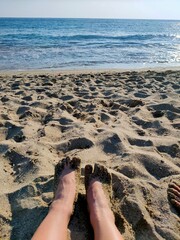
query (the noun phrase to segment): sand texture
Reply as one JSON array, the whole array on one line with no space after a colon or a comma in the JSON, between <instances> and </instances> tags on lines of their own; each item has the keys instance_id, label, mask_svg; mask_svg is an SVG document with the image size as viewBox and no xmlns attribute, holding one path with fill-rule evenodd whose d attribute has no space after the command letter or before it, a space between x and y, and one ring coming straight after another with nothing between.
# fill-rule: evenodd
<instances>
[{"instance_id":1,"label":"sand texture","mask_svg":"<svg viewBox=\"0 0 180 240\"><path fill-rule=\"evenodd\" d=\"M118 227L126 240L160 240L164 239L173 240L180 240L180 222L178 213L169 202L167 196L168 183L172 180L180 181L180 119L180 104L179 100L180 86L180 70L168 70L162 71L153 70L144 71L73 73L19 73L15 74L5 73L0 74L0 227L0 239L23 240L31 239L34 232L48 211L48 205L53 197L53 181L54 167L63 156L75 156L82 159L81 176L78 199L69 227L69 235L72 240L80 240L93 239L87 211L84 182L84 168L86 164L99 163L106 167L112 176L113 209Z\"/></svg>"}]
</instances>

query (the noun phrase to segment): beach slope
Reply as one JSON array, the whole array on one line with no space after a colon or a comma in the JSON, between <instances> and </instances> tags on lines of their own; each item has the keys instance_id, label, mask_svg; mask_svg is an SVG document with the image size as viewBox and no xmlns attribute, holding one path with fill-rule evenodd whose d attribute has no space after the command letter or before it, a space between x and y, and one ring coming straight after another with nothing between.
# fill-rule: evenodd
<instances>
[{"instance_id":1,"label":"beach slope","mask_svg":"<svg viewBox=\"0 0 180 240\"><path fill-rule=\"evenodd\" d=\"M180 237L180 225L178 213L170 203L167 197L168 184L173 180L180 181L180 150L179 146L180 132L180 105L179 101L180 85L180 70L148 71L118 71L62 73L54 72L35 73L29 72L25 73L1 73L0 78L0 212L0 239L22 240L31 239L34 232L48 211L48 206L53 196L53 177L55 164L64 156L76 156L82 159L81 181L78 199L69 227L69 234L71 239L81 240L88 239L92 233L89 222L85 196L84 179L84 168L86 164L102 163L112 173L113 187L113 209L118 227L125 239L176 240Z\"/></svg>"}]
</instances>

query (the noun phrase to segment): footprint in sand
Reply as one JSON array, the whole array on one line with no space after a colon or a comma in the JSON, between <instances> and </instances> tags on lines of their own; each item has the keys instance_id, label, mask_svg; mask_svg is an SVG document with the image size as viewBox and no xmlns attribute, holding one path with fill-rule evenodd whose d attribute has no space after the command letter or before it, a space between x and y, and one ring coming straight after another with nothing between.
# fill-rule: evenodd
<instances>
[{"instance_id":1,"label":"footprint in sand","mask_svg":"<svg viewBox=\"0 0 180 240\"><path fill-rule=\"evenodd\" d=\"M178 157L176 158L180 158L180 149L178 144L173 144L171 145L163 145L157 146L157 149L159 152L166 153L172 157L173 158Z\"/></svg>"},{"instance_id":2,"label":"footprint in sand","mask_svg":"<svg viewBox=\"0 0 180 240\"><path fill-rule=\"evenodd\" d=\"M83 137L82 138L78 138L70 139L69 141L62 143L61 144L57 146L57 148L59 151L63 151L65 153L69 151L71 151L75 149L88 149L94 146L94 144L90 139Z\"/></svg>"},{"instance_id":3,"label":"footprint in sand","mask_svg":"<svg viewBox=\"0 0 180 240\"><path fill-rule=\"evenodd\" d=\"M129 143L132 145L134 145L140 147L146 147L153 146L153 145L152 141L148 140L138 139L128 138Z\"/></svg>"},{"instance_id":4,"label":"footprint in sand","mask_svg":"<svg viewBox=\"0 0 180 240\"><path fill-rule=\"evenodd\" d=\"M33 234L48 212L48 206L52 198L53 180L52 176L46 176L42 177L38 177L31 183L25 186L14 192L8 194L8 199L11 209L12 216L11 217L11 223L10 223L13 227L11 234L11 239L15 240L17 239L22 240L27 239L31 239Z\"/></svg>"},{"instance_id":5,"label":"footprint in sand","mask_svg":"<svg viewBox=\"0 0 180 240\"><path fill-rule=\"evenodd\" d=\"M163 160L162 158L158 158L147 154L145 155L141 154L140 158L139 156L139 161L150 175L158 180L162 178L164 178L173 175L179 174L179 167L174 164L168 164L168 162Z\"/></svg>"},{"instance_id":6,"label":"footprint in sand","mask_svg":"<svg viewBox=\"0 0 180 240\"><path fill-rule=\"evenodd\" d=\"M23 131L22 132L23 127L17 126L9 122L7 122L6 121L5 126L7 129L6 141L7 140L12 139L16 142L22 142L26 139L25 138Z\"/></svg>"},{"instance_id":7,"label":"footprint in sand","mask_svg":"<svg viewBox=\"0 0 180 240\"><path fill-rule=\"evenodd\" d=\"M110 132L109 133L103 132L102 132L100 136L100 139L98 144L106 154L110 154L111 152L111 154L122 155L124 152L124 146L119 136L118 135L118 134Z\"/></svg>"},{"instance_id":8,"label":"footprint in sand","mask_svg":"<svg viewBox=\"0 0 180 240\"><path fill-rule=\"evenodd\" d=\"M14 172L15 181L20 182L22 182L26 176L27 175L31 173L36 171L38 169L36 165L35 164L32 159L26 157L13 150L9 150L5 153L5 157L9 160L9 164L10 164Z\"/></svg>"}]
</instances>

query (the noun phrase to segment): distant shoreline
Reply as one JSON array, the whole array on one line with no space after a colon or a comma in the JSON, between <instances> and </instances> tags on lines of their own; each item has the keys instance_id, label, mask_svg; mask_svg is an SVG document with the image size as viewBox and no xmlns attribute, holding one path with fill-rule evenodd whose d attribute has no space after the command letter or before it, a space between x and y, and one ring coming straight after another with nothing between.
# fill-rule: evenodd
<instances>
[{"instance_id":1,"label":"distant shoreline","mask_svg":"<svg viewBox=\"0 0 180 240\"><path fill-rule=\"evenodd\" d=\"M97 69L92 69L94 68L86 69L66 69L68 70L60 69L43 69L17 70L0 70L0 75L4 75L23 74L58 74L56 73L65 74L73 74L90 73L94 73L92 74L98 73L102 73L106 72L110 73L125 72L134 72L132 71L139 72L154 71L158 72L171 71L180 71L180 66L178 67L164 67L138 68L115 68Z\"/></svg>"},{"instance_id":2,"label":"distant shoreline","mask_svg":"<svg viewBox=\"0 0 180 240\"><path fill-rule=\"evenodd\" d=\"M86 19L91 20L89 19L96 20L139 20L156 21L180 21L180 19L152 19L148 18L150 19L136 18L138 19L134 18L85 18L81 17L83 18L66 17L39 17L41 16L37 17L24 17L26 16L18 17L20 16L15 17L15 16L10 17L6 16L8 17L0 17L0 19Z\"/></svg>"}]
</instances>

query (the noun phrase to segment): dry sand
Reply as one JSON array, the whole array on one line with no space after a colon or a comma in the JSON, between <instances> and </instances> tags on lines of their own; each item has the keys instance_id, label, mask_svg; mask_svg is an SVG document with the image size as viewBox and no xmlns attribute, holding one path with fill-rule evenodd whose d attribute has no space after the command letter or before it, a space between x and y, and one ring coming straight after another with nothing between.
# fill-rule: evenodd
<instances>
[{"instance_id":1,"label":"dry sand","mask_svg":"<svg viewBox=\"0 0 180 240\"><path fill-rule=\"evenodd\" d=\"M54 166L64 155L81 157L82 161L82 174L78 200L75 211L69 226L71 239L78 240L91 239L91 230L88 218L85 196L85 190L83 182L84 165L98 162L106 166L112 174L114 203L113 208L117 225L125 239L150 240L162 239L175 240L180 239L180 223L178 213L170 204L167 198L167 191L168 183L173 179L180 180L180 150L179 146L180 132L180 123L179 119L180 113L179 95L180 91L180 70L170 70L162 71L152 70L144 71L73 73L61 73L53 72L40 74L36 73L3 73L0 77L0 210L0 239L23 240L30 239L36 229L48 211L48 205L51 201L53 194L53 182Z\"/></svg>"}]
</instances>

